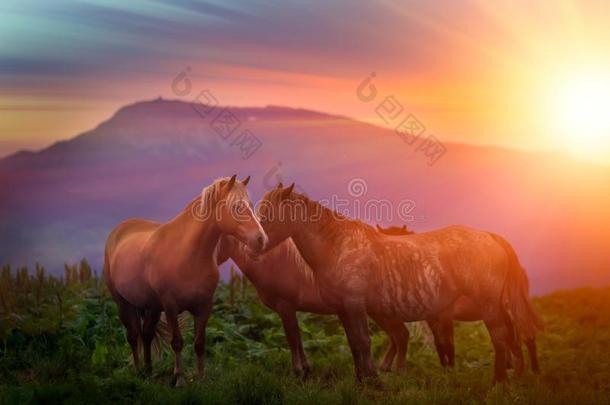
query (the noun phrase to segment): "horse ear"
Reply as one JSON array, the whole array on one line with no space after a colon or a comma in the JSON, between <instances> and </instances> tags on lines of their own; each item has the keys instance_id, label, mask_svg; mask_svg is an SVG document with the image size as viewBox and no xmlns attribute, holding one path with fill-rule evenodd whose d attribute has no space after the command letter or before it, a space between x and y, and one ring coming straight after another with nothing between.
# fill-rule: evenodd
<instances>
[{"instance_id":1,"label":"horse ear","mask_svg":"<svg viewBox=\"0 0 610 405\"><path fill-rule=\"evenodd\" d=\"M249 183L251 176L247 176L244 180L241 181L244 186L247 186L248 182Z\"/></svg>"},{"instance_id":2,"label":"horse ear","mask_svg":"<svg viewBox=\"0 0 610 405\"><path fill-rule=\"evenodd\" d=\"M377 225L376 223L376 227L379 232L382 232L383 230L378 223Z\"/></svg>"},{"instance_id":3,"label":"horse ear","mask_svg":"<svg viewBox=\"0 0 610 405\"><path fill-rule=\"evenodd\" d=\"M281 182L279 182L276 188L278 189L278 190L283 188L283 183Z\"/></svg>"},{"instance_id":4,"label":"horse ear","mask_svg":"<svg viewBox=\"0 0 610 405\"><path fill-rule=\"evenodd\" d=\"M227 190L231 190L236 181L236 174L232 176L227 185Z\"/></svg>"},{"instance_id":5,"label":"horse ear","mask_svg":"<svg viewBox=\"0 0 610 405\"><path fill-rule=\"evenodd\" d=\"M281 194L281 199L283 200L288 198L291 194L294 188L295 184L296 183L292 183L289 187L283 190Z\"/></svg>"},{"instance_id":6,"label":"horse ear","mask_svg":"<svg viewBox=\"0 0 610 405\"><path fill-rule=\"evenodd\" d=\"M407 229L406 225L403 225L402 228L404 231L407 231Z\"/></svg>"}]
</instances>

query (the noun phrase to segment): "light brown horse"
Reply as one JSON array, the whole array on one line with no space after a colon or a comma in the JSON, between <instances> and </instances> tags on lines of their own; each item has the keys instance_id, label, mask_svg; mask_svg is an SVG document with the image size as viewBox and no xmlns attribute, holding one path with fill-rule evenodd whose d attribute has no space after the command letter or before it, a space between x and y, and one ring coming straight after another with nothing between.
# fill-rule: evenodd
<instances>
[{"instance_id":1,"label":"light brown horse","mask_svg":"<svg viewBox=\"0 0 610 405\"><path fill-rule=\"evenodd\" d=\"M205 327L213 306L213 297L219 277L215 254L215 250L221 234L231 234L255 251L263 249L267 238L252 210L252 205L246 189L249 177L241 183L234 177L217 179L173 219L164 224L140 219L130 219L118 225L110 234L106 243L104 273L109 290L117 304L120 318L127 330L127 339L131 347L135 366L139 369L138 340L143 341L146 372L151 371L151 344L160 315L164 311L172 336L171 345L175 355L176 386L185 385L180 357L183 341L178 322L178 314L188 310L194 317L195 328L194 347L197 357L197 367L200 378L204 372Z\"/></svg>"},{"instance_id":2,"label":"light brown horse","mask_svg":"<svg viewBox=\"0 0 610 405\"><path fill-rule=\"evenodd\" d=\"M406 321L428 320L445 312L462 296L475 302L490 333L495 352L494 381L506 380L506 352L515 347L515 336L532 338L542 326L522 288L521 272L513 270L521 265L488 233L461 226L453 226L435 231L396 237L381 234L372 227L357 220L351 220L293 191L294 184L286 189L280 187L265 194L258 208L258 215L269 238L269 249L291 236L301 254L313 271L324 303L337 311L344 327L352 352L358 379L377 377L371 358L367 314L396 318Z\"/></svg>"},{"instance_id":3,"label":"light brown horse","mask_svg":"<svg viewBox=\"0 0 610 405\"><path fill-rule=\"evenodd\" d=\"M456 301L452 307L441 315L428 320L427 322L433 334L435 345L439 358L440 362L443 367L453 367L455 362L454 335L453 321L482 321L482 313L474 302L465 297L461 297ZM530 356L530 365L533 371L539 373L539 365L537 355L536 340L533 338L524 340ZM392 226L386 228L376 225L377 230L383 234L397 236L414 234L414 232L410 230L404 224L402 227ZM504 246L509 255L516 255L511 245L503 238L496 234L490 233L491 236ZM529 289L527 276L520 266L516 271L523 271L522 277L525 282L521 285L525 290L525 294L529 295ZM523 370L523 364L519 362L519 358L517 358L516 371L519 375Z\"/></svg>"},{"instance_id":4,"label":"light brown horse","mask_svg":"<svg viewBox=\"0 0 610 405\"><path fill-rule=\"evenodd\" d=\"M244 244L230 235L222 235L217 251L219 264L231 258L256 289L259 297L266 306L276 312L281 318L287 341L291 351L294 374L306 376L310 373L310 367L304 351L296 314L299 311L321 314L336 314L333 308L326 305L322 299L312 271L300 255L291 239L287 239L254 260L250 257ZM404 368L409 334L403 323L400 319L376 317L375 322L390 336L390 346L381 365L382 370L389 371L395 355L399 355L396 365L397 370Z\"/></svg>"}]
</instances>

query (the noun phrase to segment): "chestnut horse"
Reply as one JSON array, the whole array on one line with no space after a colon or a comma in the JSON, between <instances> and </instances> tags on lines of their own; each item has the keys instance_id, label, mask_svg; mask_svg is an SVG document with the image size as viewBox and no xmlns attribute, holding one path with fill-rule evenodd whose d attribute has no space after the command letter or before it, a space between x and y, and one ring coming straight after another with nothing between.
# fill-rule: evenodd
<instances>
[{"instance_id":1,"label":"chestnut horse","mask_svg":"<svg viewBox=\"0 0 610 405\"><path fill-rule=\"evenodd\" d=\"M427 320L427 322L433 334L435 345L439 358L440 362L443 367L453 367L455 354L454 343L454 334L453 321L482 321L482 316L481 311L476 307L475 303L464 298L461 298L447 311L442 316ZM530 359L530 366L535 373L539 372L539 368L536 343L535 339L526 339L525 343L529 353ZM397 236L414 234L404 224L402 227L392 226L386 228L376 225L377 230L383 234ZM515 255L513 248L507 241L498 235L491 233L490 235L503 245L509 255ZM527 275L524 272L523 279L527 282L523 286L525 289L525 294L529 295L527 279ZM518 374L522 372L522 365L517 357L516 370ZM520 266L517 270L523 270Z\"/></svg>"},{"instance_id":2,"label":"chestnut horse","mask_svg":"<svg viewBox=\"0 0 610 405\"><path fill-rule=\"evenodd\" d=\"M217 252L218 263L220 264L231 258L256 289L259 297L266 306L276 312L281 318L286 338L291 351L293 370L298 375L308 376L310 367L304 352L296 312L300 311L321 314L337 314L333 309L325 304L321 297L312 271L300 255L291 239L287 239L254 260L250 256L245 246L237 239L229 235L223 235L220 240ZM395 355L398 354L396 370L404 368L409 335L401 319L389 319L381 317L374 317L375 322L390 336L390 346L380 367L386 371L390 370Z\"/></svg>"},{"instance_id":3,"label":"chestnut horse","mask_svg":"<svg viewBox=\"0 0 610 405\"><path fill-rule=\"evenodd\" d=\"M205 344L205 329L213 304L213 297L219 278L217 265L214 253L221 234L230 234L249 246L254 251L263 249L267 238L252 210L252 204L246 189L249 177L241 183L234 177L217 180L209 186L180 213L166 224L139 219L130 219L118 225L110 234L106 242L105 253L104 275L109 289L118 306L119 317L127 330L127 339L131 347L135 368L139 369L138 340L143 341L145 366L147 373L151 371L151 344L161 312L164 311L172 336L171 345L175 355L175 368L176 386L185 385L180 358L183 342L178 322L178 315L185 310L193 314L195 327L194 347L197 357L198 374L202 378L204 371L203 359Z\"/></svg>"},{"instance_id":4,"label":"chestnut horse","mask_svg":"<svg viewBox=\"0 0 610 405\"><path fill-rule=\"evenodd\" d=\"M506 380L507 351L516 347L515 337L532 338L541 329L541 325L522 286L521 272L513 270L520 266L515 256L508 255L504 247L488 233L461 226L453 226L434 231L398 237L383 235L369 225L357 220L351 220L293 191L294 184L286 189L280 187L265 194L258 208L259 218L269 238L268 249L290 237L314 273L323 301L337 312L345 330L354 360L357 379L378 378L371 359L367 314L410 321L426 320L442 314L463 296L473 301L482 311L482 317L490 334L495 353L494 381Z\"/></svg>"}]
</instances>

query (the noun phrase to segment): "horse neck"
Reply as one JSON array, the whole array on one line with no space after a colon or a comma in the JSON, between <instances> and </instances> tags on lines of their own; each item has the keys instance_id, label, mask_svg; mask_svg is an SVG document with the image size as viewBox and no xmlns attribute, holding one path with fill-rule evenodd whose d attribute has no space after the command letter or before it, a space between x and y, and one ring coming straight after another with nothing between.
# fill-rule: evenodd
<instances>
[{"instance_id":1,"label":"horse neck","mask_svg":"<svg viewBox=\"0 0 610 405\"><path fill-rule=\"evenodd\" d=\"M227 242L229 243L227 249L230 257L244 274L251 273L256 267L256 263L250 258L246 252L245 246L235 238L228 238Z\"/></svg>"},{"instance_id":2,"label":"horse neck","mask_svg":"<svg viewBox=\"0 0 610 405\"><path fill-rule=\"evenodd\" d=\"M297 221L292 224L293 230L291 236L302 257L314 272L318 272L332 261L332 254L335 249L337 235L335 231L329 232L329 228L337 226L336 219L332 218L327 211L320 220L313 221L309 220L301 221Z\"/></svg>"},{"instance_id":3,"label":"horse neck","mask_svg":"<svg viewBox=\"0 0 610 405\"><path fill-rule=\"evenodd\" d=\"M182 235L177 239L183 253L192 256L197 256L201 258L214 258L214 252L221 236L221 232L216 220L215 215L209 215L204 219L195 218L193 214L193 205L199 203L195 199L187 208L171 221L167 224L167 228L174 229Z\"/></svg>"}]
</instances>

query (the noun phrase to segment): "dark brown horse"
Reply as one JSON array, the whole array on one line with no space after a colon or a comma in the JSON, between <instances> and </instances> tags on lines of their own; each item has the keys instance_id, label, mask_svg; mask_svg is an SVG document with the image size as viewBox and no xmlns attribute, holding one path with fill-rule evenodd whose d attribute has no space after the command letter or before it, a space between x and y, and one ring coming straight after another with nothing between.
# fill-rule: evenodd
<instances>
[{"instance_id":1,"label":"dark brown horse","mask_svg":"<svg viewBox=\"0 0 610 405\"><path fill-rule=\"evenodd\" d=\"M326 305L322 299L312 271L303 259L291 239L287 239L254 260L249 255L245 245L232 236L222 235L217 251L219 264L231 258L247 278L252 282L262 302L280 316L292 357L293 370L298 375L306 376L311 370L304 351L296 314L299 311L320 314L336 314L333 308ZM382 370L389 371L395 355L399 355L395 368L400 369L404 368L408 341L408 331L400 319L378 318L374 319L390 338L390 347L381 365Z\"/></svg>"},{"instance_id":2,"label":"dark brown horse","mask_svg":"<svg viewBox=\"0 0 610 405\"><path fill-rule=\"evenodd\" d=\"M269 249L290 236L314 273L323 301L338 313L347 335L359 379L377 377L371 358L367 314L411 321L427 320L442 314L450 308L463 296L473 301L482 312L482 317L491 337L496 355L494 381L506 380L506 351L515 349L515 337L533 338L541 326L527 295L523 293L520 265L489 233L461 226L454 226L435 231L396 237L381 234L372 227L357 220L351 220L293 191L294 185L285 189L280 187L266 194L260 204L258 213L262 224L269 237Z\"/></svg>"},{"instance_id":3,"label":"dark brown horse","mask_svg":"<svg viewBox=\"0 0 610 405\"><path fill-rule=\"evenodd\" d=\"M213 297L219 278L215 255L215 250L222 233L233 235L247 245L254 251L263 249L267 238L252 210L252 204L245 188L249 178L239 183L234 176L217 180L209 186L180 213L172 220L164 224L140 219L130 219L117 226L110 234L106 243L104 273L109 290L117 304L120 318L127 330L127 339L131 347L135 366L139 368L138 340L143 341L146 372L151 370L151 344L160 315L164 311L172 336L171 345L175 355L176 386L184 385L180 353L184 344L178 322L178 315L185 310L193 314L195 326L194 348L197 355L197 368L201 378L204 372L203 360L206 324L212 309Z\"/></svg>"},{"instance_id":4,"label":"dark brown horse","mask_svg":"<svg viewBox=\"0 0 610 405\"><path fill-rule=\"evenodd\" d=\"M440 362L443 367L453 367L455 362L454 335L453 321L482 321L482 313L475 303L469 300L465 297L461 297L450 309L440 316L427 320L427 322L433 334L435 346L439 357ZM537 351L536 342L534 338L524 340L530 356L530 366L535 373L539 372L539 366L537 356ZM413 234L414 232L410 230L404 224L402 227L392 226L386 228L376 225L378 231L387 235L399 236ZM515 255L513 248L508 242L498 235L490 233L496 240L504 246L509 255ZM521 372L521 365L516 363L517 373ZM523 287L526 289L525 294L529 295L527 282ZM527 276L524 272L523 277L527 281Z\"/></svg>"}]
</instances>

